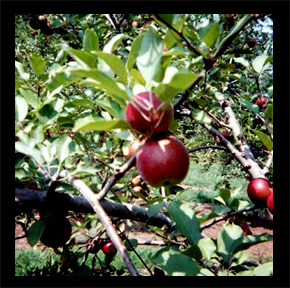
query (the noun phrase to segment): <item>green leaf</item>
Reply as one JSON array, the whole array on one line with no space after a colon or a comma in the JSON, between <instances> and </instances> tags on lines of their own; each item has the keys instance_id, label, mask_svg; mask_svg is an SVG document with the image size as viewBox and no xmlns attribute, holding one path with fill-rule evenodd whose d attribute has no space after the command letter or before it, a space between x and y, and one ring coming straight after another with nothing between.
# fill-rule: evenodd
<instances>
[{"instance_id":1,"label":"green leaf","mask_svg":"<svg viewBox=\"0 0 290 288\"><path fill-rule=\"evenodd\" d=\"M30 63L32 67L33 70L37 76L39 76L44 73L46 66L46 62L42 57L34 55L30 55L29 57Z\"/></svg>"},{"instance_id":2,"label":"green leaf","mask_svg":"<svg viewBox=\"0 0 290 288\"><path fill-rule=\"evenodd\" d=\"M82 69L76 69L72 70L72 72L79 76L91 78L93 80L92 84L94 83L96 87L97 87L102 90L104 90L109 94L116 97L120 98L124 100L128 100L129 102L129 97L126 92L126 91L122 89L118 86L116 81L110 77L105 73L97 69L88 69L90 70Z\"/></svg>"},{"instance_id":3,"label":"green leaf","mask_svg":"<svg viewBox=\"0 0 290 288\"><path fill-rule=\"evenodd\" d=\"M169 24L172 24L172 22L174 19L174 14L158 14L158 16L159 16Z\"/></svg>"},{"instance_id":4,"label":"green leaf","mask_svg":"<svg viewBox=\"0 0 290 288\"><path fill-rule=\"evenodd\" d=\"M188 205L179 203L180 202L170 202L167 209L170 216L176 223L177 226L180 232L190 241L194 244L197 244L201 236L200 228L199 226L199 222L191 208Z\"/></svg>"},{"instance_id":5,"label":"green leaf","mask_svg":"<svg viewBox=\"0 0 290 288\"><path fill-rule=\"evenodd\" d=\"M257 267L253 270L253 276L273 276L273 262L268 262L266 263L265 263Z\"/></svg>"},{"instance_id":6,"label":"green leaf","mask_svg":"<svg viewBox=\"0 0 290 288\"><path fill-rule=\"evenodd\" d=\"M86 28L83 39L83 47L86 52L97 51L99 50L99 40L98 36L93 29Z\"/></svg>"},{"instance_id":7,"label":"green leaf","mask_svg":"<svg viewBox=\"0 0 290 288\"><path fill-rule=\"evenodd\" d=\"M213 256L217 248L214 242L211 238L206 237L201 239L200 239L198 243L198 246L202 254L202 259L206 260L210 260Z\"/></svg>"},{"instance_id":8,"label":"green leaf","mask_svg":"<svg viewBox=\"0 0 290 288\"><path fill-rule=\"evenodd\" d=\"M243 241L236 247L234 252L236 253L243 250L247 249L259 243L270 241L272 241L274 236L268 233L262 233L264 234L256 235L249 235L243 238Z\"/></svg>"},{"instance_id":9,"label":"green leaf","mask_svg":"<svg viewBox=\"0 0 290 288\"><path fill-rule=\"evenodd\" d=\"M165 271L166 276L195 276L200 272L200 268L195 261L191 258L171 248L166 248L159 250L153 258L152 260L154 264L155 264Z\"/></svg>"},{"instance_id":10,"label":"green leaf","mask_svg":"<svg viewBox=\"0 0 290 288\"><path fill-rule=\"evenodd\" d=\"M203 73L195 74L187 72L177 72L168 83L162 83L157 87L156 92L158 97L164 101L168 101L174 96L178 93L179 93L185 90L190 87L190 86L204 75Z\"/></svg>"},{"instance_id":11,"label":"green leaf","mask_svg":"<svg viewBox=\"0 0 290 288\"><path fill-rule=\"evenodd\" d=\"M151 27L147 32L146 32L141 44L141 47L137 58L136 59L136 63L138 68L141 73L143 78L145 79L147 83L151 83L158 71L160 66L163 47L163 43L159 36L155 33Z\"/></svg>"},{"instance_id":12,"label":"green leaf","mask_svg":"<svg viewBox=\"0 0 290 288\"><path fill-rule=\"evenodd\" d=\"M104 46L103 51L104 52L108 53L112 53L117 47L122 40L128 37L126 35L121 33L122 34L119 34L115 36Z\"/></svg>"},{"instance_id":13,"label":"green leaf","mask_svg":"<svg viewBox=\"0 0 290 288\"><path fill-rule=\"evenodd\" d=\"M130 53L127 60L126 65L127 72L129 73L133 67L136 59L139 53L141 47L142 41L144 37L144 34L140 34L137 38L136 37L132 43Z\"/></svg>"},{"instance_id":14,"label":"green leaf","mask_svg":"<svg viewBox=\"0 0 290 288\"><path fill-rule=\"evenodd\" d=\"M195 121L199 123L205 123L209 124L211 123L211 119L209 115L208 117L208 114L202 110L198 109L192 109L192 116Z\"/></svg>"},{"instance_id":15,"label":"green leaf","mask_svg":"<svg viewBox=\"0 0 290 288\"><path fill-rule=\"evenodd\" d=\"M74 126L73 131L86 130L92 130L103 131L120 128L121 129L130 129L129 124L125 121L120 119L106 120L100 117L97 117L89 116L87 117L81 118L76 121Z\"/></svg>"},{"instance_id":16,"label":"green leaf","mask_svg":"<svg viewBox=\"0 0 290 288\"><path fill-rule=\"evenodd\" d=\"M25 79L23 80L28 80L30 77L29 73L28 73L24 71L24 67L23 64L17 61L15 61L15 66L21 78Z\"/></svg>"},{"instance_id":17,"label":"green leaf","mask_svg":"<svg viewBox=\"0 0 290 288\"><path fill-rule=\"evenodd\" d=\"M15 143L15 150L26 155L32 157L30 158L35 159L36 162L41 165L44 164L44 159L41 152L36 148L34 148L22 142L19 142L19 141Z\"/></svg>"},{"instance_id":18,"label":"green leaf","mask_svg":"<svg viewBox=\"0 0 290 288\"><path fill-rule=\"evenodd\" d=\"M92 100L86 99L76 99L65 103L64 106L67 107L73 108L74 107L78 107L86 105L90 105L90 106L94 105L94 102L90 101Z\"/></svg>"},{"instance_id":19,"label":"green leaf","mask_svg":"<svg viewBox=\"0 0 290 288\"><path fill-rule=\"evenodd\" d=\"M69 147L72 142L72 141L70 137L65 135L58 138L52 143L52 147L55 149L57 158L59 161L59 163L61 163L70 155L70 151Z\"/></svg>"},{"instance_id":20,"label":"green leaf","mask_svg":"<svg viewBox=\"0 0 290 288\"><path fill-rule=\"evenodd\" d=\"M97 105L101 107L107 111L114 117L120 119L124 119L124 111L117 102L116 102L108 97L102 97L104 98L99 98L96 100L95 101Z\"/></svg>"},{"instance_id":21,"label":"green leaf","mask_svg":"<svg viewBox=\"0 0 290 288\"><path fill-rule=\"evenodd\" d=\"M219 23L219 19L212 24L205 34L203 38L203 40L206 44L207 46L211 48L216 42L218 37L220 33Z\"/></svg>"},{"instance_id":22,"label":"green leaf","mask_svg":"<svg viewBox=\"0 0 290 288\"><path fill-rule=\"evenodd\" d=\"M105 62L114 72L120 79L122 83L126 85L128 76L125 66L122 61L122 60L117 57L116 55L103 52L99 51L100 52L95 52L94 50L93 54L99 57L103 60L105 61Z\"/></svg>"},{"instance_id":23,"label":"green leaf","mask_svg":"<svg viewBox=\"0 0 290 288\"><path fill-rule=\"evenodd\" d=\"M96 169L95 164L89 163L79 163L74 171L70 171L71 175L96 175L98 169Z\"/></svg>"},{"instance_id":24,"label":"green leaf","mask_svg":"<svg viewBox=\"0 0 290 288\"><path fill-rule=\"evenodd\" d=\"M39 143L43 142L45 138L43 130L43 126L38 124L38 125L33 127L31 130L31 137L36 140L37 143Z\"/></svg>"},{"instance_id":25,"label":"green leaf","mask_svg":"<svg viewBox=\"0 0 290 288\"><path fill-rule=\"evenodd\" d=\"M131 69L130 73L132 77L136 79L138 82L140 84L144 86L146 85L146 82L139 71L133 68L134 69Z\"/></svg>"},{"instance_id":26,"label":"green leaf","mask_svg":"<svg viewBox=\"0 0 290 288\"><path fill-rule=\"evenodd\" d=\"M28 107L27 103L23 97L17 96L15 98L15 120L20 122L24 120L27 115L28 111Z\"/></svg>"},{"instance_id":27,"label":"green leaf","mask_svg":"<svg viewBox=\"0 0 290 288\"><path fill-rule=\"evenodd\" d=\"M258 130L254 129L251 130L261 139L261 140L264 146L270 151L274 150L273 149L273 143L270 138L269 136Z\"/></svg>"},{"instance_id":28,"label":"green leaf","mask_svg":"<svg viewBox=\"0 0 290 288\"><path fill-rule=\"evenodd\" d=\"M38 95L33 91L29 89L25 88L19 88L20 93L22 94L28 104L32 106L34 108L38 108L40 105L40 103Z\"/></svg>"},{"instance_id":29,"label":"green leaf","mask_svg":"<svg viewBox=\"0 0 290 288\"><path fill-rule=\"evenodd\" d=\"M37 115L37 116L39 120L42 124L47 124L53 122L53 120L59 116L60 110L61 112L64 104L64 101L61 99L51 99L53 100L46 104L45 104L38 110Z\"/></svg>"},{"instance_id":30,"label":"green leaf","mask_svg":"<svg viewBox=\"0 0 290 288\"><path fill-rule=\"evenodd\" d=\"M273 124L273 105L267 105L267 108L265 112L265 115L269 122L269 123Z\"/></svg>"},{"instance_id":31,"label":"green leaf","mask_svg":"<svg viewBox=\"0 0 290 288\"><path fill-rule=\"evenodd\" d=\"M217 238L217 245L218 251L222 258L228 263L230 259L235 251L235 250L243 241L243 229L238 226L234 224L231 224L226 226L223 230L221 230Z\"/></svg>"},{"instance_id":32,"label":"green leaf","mask_svg":"<svg viewBox=\"0 0 290 288\"><path fill-rule=\"evenodd\" d=\"M91 68L95 68L96 66L97 61L97 57L90 53L89 52L77 50L78 49L69 48L63 45L62 48L84 68L90 67Z\"/></svg>"},{"instance_id":33,"label":"green leaf","mask_svg":"<svg viewBox=\"0 0 290 288\"><path fill-rule=\"evenodd\" d=\"M235 24L229 32L222 40L219 46L218 50L220 50L220 49L228 39L238 32L249 20L252 16L249 14L247 14L240 20Z\"/></svg>"},{"instance_id":34,"label":"green leaf","mask_svg":"<svg viewBox=\"0 0 290 288\"><path fill-rule=\"evenodd\" d=\"M163 206L164 208L164 203L162 202L158 202L160 203L155 203L149 206L148 212L147 213L149 217L153 217L154 216L158 213L159 213L160 210Z\"/></svg>"},{"instance_id":35,"label":"green leaf","mask_svg":"<svg viewBox=\"0 0 290 288\"><path fill-rule=\"evenodd\" d=\"M258 56L253 60L252 65L254 70L259 74L261 74L263 70L267 68L269 64L269 63L265 65L265 63L268 58L268 56L264 54L262 54Z\"/></svg>"},{"instance_id":36,"label":"green leaf","mask_svg":"<svg viewBox=\"0 0 290 288\"><path fill-rule=\"evenodd\" d=\"M46 220L39 220L35 222L30 226L30 227L27 232L27 238L28 242L31 246L35 246L38 242L46 226L47 222Z\"/></svg>"}]
</instances>

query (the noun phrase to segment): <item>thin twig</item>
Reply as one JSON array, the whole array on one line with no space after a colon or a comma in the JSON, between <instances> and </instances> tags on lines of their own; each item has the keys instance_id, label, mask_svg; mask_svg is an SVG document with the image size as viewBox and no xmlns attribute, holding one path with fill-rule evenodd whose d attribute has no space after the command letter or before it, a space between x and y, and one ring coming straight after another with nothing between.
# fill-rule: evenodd
<instances>
[{"instance_id":1,"label":"thin twig","mask_svg":"<svg viewBox=\"0 0 290 288\"><path fill-rule=\"evenodd\" d=\"M200 225L200 229L202 232L202 230L211 226L221 221L226 220L226 219L238 214L242 213L246 211L252 211L257 208L256 207L254 204L253 206L249 206L245 208L240 209L235 211L231 211L219 217L217 217L211 220L206 222L206 223Z\"/></svg>"},{"instance_id":2,"label":"thin twig","mask_svg":"<svg viewBox=\"0 0 290 288\"><path fill-rule=\"evenodd\" d=\"M214 145L207 145L205 146L201 146L189 149L188 151L189 153L204 149L214 149L223 150L229 152L230 152L228 148L222 146Z\"/></svg>"}]
</instances>

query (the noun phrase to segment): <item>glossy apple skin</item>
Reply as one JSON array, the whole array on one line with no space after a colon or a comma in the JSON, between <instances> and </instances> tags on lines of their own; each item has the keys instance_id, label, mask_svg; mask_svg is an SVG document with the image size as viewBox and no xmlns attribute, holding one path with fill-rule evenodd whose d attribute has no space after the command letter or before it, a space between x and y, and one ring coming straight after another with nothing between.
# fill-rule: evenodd
<instances>
[{"instance_id":1,"label":"glossy apple skin","mask_svg":"<svg viewBox=\"0 0 290 288\"><path fill-rule=\"evenodd\" d=\"M150 92L141 92L134 96L134 104L138 106L139 110L140 110L152 121L149 121L142 116L132 103L128 103L126 107L125 113L126 119L130 125L132 129L136 130L144 134L149 135L162 133L167 131L173 121L174 117L174 112L172 104L167 105L167 107L162 107L157 113L156 111L163 102L158 98L154 92L151 92L152 94L153 110L147 109L144 107L150 107ZM158 125L158 123L161 116L164 110L163 108L165 108L164 114Z\"/></svg>"},{"instance_id":2,"label":"glossy apple skin","mask_svg":"<svg viewBox=\"0 0 290 288\"><path fill-rule=\"evenodd\" d=\"M273 188L270 188L271 193L270 194L268 198L267 199L267 206L270 212L273 214Z\"/></svg>"},{"instance_id":3,"label":"glossy apple skin","mask_svg":"<svg viewBox=\"0 0 290 288\"><path fill-rule=\"evenodd\" d=\"M189 155L187 150L183 143L177 138L172 135L170 136L163 137L156 139L149 139L138 152L137 155L136 163L138 171L141 177L145 182L153 187L159 188L160 186L174 185L181 182L187 175L189 168Z\"/></svg>"},{"instance_id":4,"label":"glossy apple skin","mask_svg":"<svg viewBox=\"0 0 290 288\"><path fill-rule=\"evenodd\" d=\"M268 103L268 100L267 99L263 97L261 101L261 98L258 98L255 103L257 105L262 108L264 106Z\"/></svg>"},{"instance_id":5,"label":"glossy apple skin","mask_svg":"<svg viewBox=\"0 0 290 288\"><path fill-rule=\"evenodd\" d=\"M247 193L250 200L255 204L260 207L264 207L263 208L267 207L267 200L271 192L271 191L269 187L270 184L269 183L266 179L262 178L254 178L256 179L252 179L248 185L247 189Z\"/></svg>"},{"instance_id":6,"label":"glossy apple skin","mask_svg":"<svg viewBox=\"0 0 290 288\"><path fill-rule=\"evenodd\" d=\"M114 242L109 241L111 242L109 242L103 245L105 246L102 247L102 251L105 253L103 254L111 255L115 255L117 252L117 250L113 243Z\"/></svg>"}]
</instances>

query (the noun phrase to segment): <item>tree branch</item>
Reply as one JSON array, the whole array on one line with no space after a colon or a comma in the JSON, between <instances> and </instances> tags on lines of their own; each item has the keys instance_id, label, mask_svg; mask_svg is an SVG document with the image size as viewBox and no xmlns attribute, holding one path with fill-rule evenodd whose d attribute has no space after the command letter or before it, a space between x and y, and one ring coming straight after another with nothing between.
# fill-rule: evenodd
<instances>
[{"instance_id":1,"label":"tree branch","mask_svg":"<svg viewBox=\"0 0 290 288\"><path fill-rule=\"evenodd\" d=\"M93 209L98 215L106 230L108 235L118 251L121 257L131 276L139 276L138 272L133 264L131 259L129 256L126 248L119 236L111 221L111 220L103 208L100 202L93 191L81 180L78 178L70 175L69 171L63 171L60 173L60 177L66 178L86 199L89 202Z\"/></svg>"}]
</instances>

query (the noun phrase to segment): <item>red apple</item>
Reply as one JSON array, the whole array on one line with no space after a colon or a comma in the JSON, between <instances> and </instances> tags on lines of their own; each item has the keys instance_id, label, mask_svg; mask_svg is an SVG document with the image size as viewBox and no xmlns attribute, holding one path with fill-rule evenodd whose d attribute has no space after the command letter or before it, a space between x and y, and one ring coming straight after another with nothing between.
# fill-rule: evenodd
<instances>
[{"instance_id":1,"label":"red apple","mask_svg":"<svg viewBox=\"0 0 290 288\"><path fill-rule=\"evenodd\" d=\"M41 25L46 25L47 23L47 17L42 15L41 14L38 18L39 22L40 20Z\"/></svg>"},{"instance_id":2,"label":"red apple","mask_svg":"<svg viewBox=\"0 0 290 288\"><path fill-rule=\"evenodd\" d=\"M267 104L268 100L264 97L263 96L261 101L261 98L258 98L255 103L257 105L261 108Z\"/></svg>"},{"instance_id":3,"label":"red apple","mask_svg":"<svg viewBox=\"0 0 290 288\"><path fill-rule=\"evenodd\" d=\"M223 137L227 138L225 137L228 137L228 132L226 131L221 131L220 133Z\"/></svg>"},{"instance_id":4,"label":"red apple","mask_svg":"<svg viewBox=\"0 0 290 288\"><path fill-rule=\"evenodd\" d=\"M137 186L137 187L141 185L141 179L139 175L135 177L131 180L131 182L134 188L135 187Z\"/></svg>"},{"instance_id":5,"label":"red apple","mask_svg":"<svg viewBox=\"0 0 290 288\"><path fill-rule=\"evenodd\" d=\"M106 243L102 248L103 253L109 255L115 255L117 252L117 250L114 244L112 244L114 243L110 241Z\"/></svg>"},{"instance_id":6,"label":"red apple","mask_svg":"<svg viewBox=\"0 0 290 288\"><path fill-rule=\"evenodd\" d=\"M38 31L36 30L32 32L31 31L30 35L34 36L38 34Z\"/></svg>"},{"instance_id":7,"label":"red apple","mask_svg":"<svg viewBox=\"0 0 290 288\"><path fill-rule=\"evenodd\" d=\"M132 22L132 27L138 27L140 23L140 22L135 20L135 21Z\"/></svg>"},{"instance_id":8,"label":"red apple","mask_svg":"<svg viewBox=\"0 0 290 288\"><path fill-rule=\"evenodd\" d=\"M126 155L125 153L126 160L129 160L136 152L140 147L140 142L137 140L133 140L130 144L128 149L128 153Z\"/></svg>"},{"instance_id":9,"label":"red apple","mask_svg":"<svg viewBox=\"0 0 290 288\"><path fill-rule=\"evenodd\" d=\"M63 246L70 238L71 237L72 229L70 222L64 215L53 214L49 214L46 218L47 219L47 223L41 236L40 241L45 245L49 247L55 248Z\"/></svg>"},{"instance_id":10,"label":"red apple","mask_svg":"<svg viewBox=\"0 0 290 288\"><path fill-rule=\"evenodd\" d=\"M164 102L159 99L154 92L151 92L152 98L152 105L150 99L150 92L142 92L134 96L134 103L127 103L125 114L126 114L126 119L130 125L132 129L136 130L144 134L150 135L160 133L166 132L169 128L174 118L174 112L172 104L170 104L165 107L159 108Z\"/></svg>"},{"instance_id":11,"label":"red apple","mask_svg":"<svg viewBox=\"0 0 290 288\"><path fill-rule=\"evenodd\" d=\"M171 135L172 136L161 137L156 139L152 138L147 140L143 147L137 152L137 159L136 163L138 171L141 177L145 182L153 187L158 187L172 185L179 183L185 178L189 169L189 155L187 150L183 143L175 136Z\"/></svg>"},{"instance_id":12,"label":"red apple","mask_svg":"<svg viewBox=\"0 0 290 288\"><path fill-rule=\"evenodd\" d=\"M267 199L267 206L270 212L273 214L273 188L270 188L271 193L270 194L268 198Z\"/></svg>"},{"instance_id":13,"label":"red apple","mask_svg":"<svg viewBox=\"0 0 290 288\"><path fill-rule=\"evenodd\" d=\"M267 200L271 192L269 185L269 181L263 178L254 178L256 179L252 179L248 185L247 189L247 193L250 200L255 204L260 207L267 207Z\"/></svg>"},{"instance_id":14,"label":"red apple","mask_svg":"<svg viewBox=\"0 0 290 288\"><path fill-rule=\"evenodd\" d=\"M257 43L256 39L254 38L250 39L247 41L247 42L249 46L250 47L254 47Z\"/></svg>"}]
</instances>

